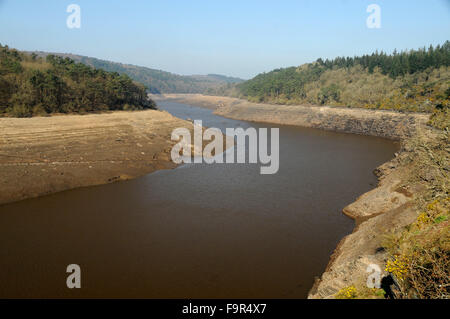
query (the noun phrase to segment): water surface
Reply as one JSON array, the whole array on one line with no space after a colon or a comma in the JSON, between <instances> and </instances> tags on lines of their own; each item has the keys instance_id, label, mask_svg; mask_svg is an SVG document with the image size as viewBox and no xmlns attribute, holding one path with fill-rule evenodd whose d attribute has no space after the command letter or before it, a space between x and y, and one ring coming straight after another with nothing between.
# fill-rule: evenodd
<instances>
[{"instance_id":1,"label":"water surface","mask_svg":"<svg viewBox=\"0 0 450 319\"><path fill-rule=\"evenodd\" d=\"M277 125L280 129L280 169L276 175L260 175L260 164L187 164L172 170L160 171L134 180L101 186L83 188L0 206L0 297L116 297L165 298L305 298L316 276L320 276L339 240L352 231L355 222L340 213L345 206L376 185L373 169L391 158L398 147L394 142L379 138L330 132L313 129ZM202 119L205 126L222 128L231 127L271 127L271 125L232 120L213 115L211 110L169 102L161 102L160 107L181 118ZM82 289L66 289L66 265L79 264L82 270Z\"/></svg>"}]
</instances>

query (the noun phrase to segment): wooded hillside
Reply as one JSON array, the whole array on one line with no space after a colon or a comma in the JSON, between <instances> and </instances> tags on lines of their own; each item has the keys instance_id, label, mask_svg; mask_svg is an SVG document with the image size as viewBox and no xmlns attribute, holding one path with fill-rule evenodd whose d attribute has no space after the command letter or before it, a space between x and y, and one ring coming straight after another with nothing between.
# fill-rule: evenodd
<instances>
[{"instance_id":1,"label":"wooded hillside","mask_svg":"<svg viewBox=\"0 0 450 319\"><path fill-rule=\"evenodd\" d=\"M450 91L450 41L440 46L402 52L395 51L389 55L383 52L377 52L359 57L340 57L330 60L319 59L315 62L297 67L284 68L261 74L250 80L232 87L224 88L218 93L245 98L253 102L265 102L279 104L306 104L369 108L374 109L391 109L403 111L430 112L437 108L448 108Z\"/></svg>"},{"instance_id":2,"label":"wooded hillside","mask_svg":"<svg viewBox=\"0 0 450 319\"><path fill-rule=\"evenodd\" d=\"M155 108L156 104L148 99L146 89L142 84L135 83L126 75L121 75L90 67L80 63L75 63L72 59L48 55L45 59L34 54L28 54L0 45L0 115L6 115L22 117L52 113L81 113L105 110L123 110Z\"/></svg>"}]
</instances>

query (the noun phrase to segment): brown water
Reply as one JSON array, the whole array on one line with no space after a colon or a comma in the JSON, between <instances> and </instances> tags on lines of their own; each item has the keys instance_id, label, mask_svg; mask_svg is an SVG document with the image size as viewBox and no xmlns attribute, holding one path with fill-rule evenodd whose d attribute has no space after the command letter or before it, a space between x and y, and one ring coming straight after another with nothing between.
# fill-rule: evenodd
<instances>
[{"instance_id":1,"label":"brown water","mask_svg":"<svg viewBox=\"0 0 450 319\"><path fill-rule=\"evenodd\" d=\"M371 170L392 157L397 148L395 143L381 138L335 133L289 126L278 126L280 130L280 169L277 175L259 175L259 164L195 164L181 166L174 170L157 172L135 180L95 187L83 188L0 206L0 297L123 297L166 298L305 298L316 276L320 276L339 240L352 231L355 222L341 214L341 209L377 183ZM164 101L160 107L181 118L201 119L206 127L271 127L267 125L231 120L216 116L209 110ZM82 273L82 289L66 289L66 266L73 263L80 264Z\"/></svg>"}]
</instances>

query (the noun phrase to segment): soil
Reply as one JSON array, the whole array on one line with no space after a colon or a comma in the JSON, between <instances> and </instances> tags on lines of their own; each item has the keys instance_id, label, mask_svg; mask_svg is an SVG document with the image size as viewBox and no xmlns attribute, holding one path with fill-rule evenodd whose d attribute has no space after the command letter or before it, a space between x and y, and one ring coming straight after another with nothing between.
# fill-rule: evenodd
<instances>
[{"instance_id":1,"label":"soil","mask_svg":"<svg viewBox=\"0 0 450 319\"><path fill-rule=\"evenodd\" d=\"M176 127L192 127L192 123L176 118L165 112L152 110L129 112L121 111L109 113L84 115L59 115L48 117L18 118L0 118L0 204L16 201L79 187L109 183L134 178L161 169L167 169L175 167L170 157L171 146L176 142L171 141L171 132Z\"/></svg>"}]
</instances>

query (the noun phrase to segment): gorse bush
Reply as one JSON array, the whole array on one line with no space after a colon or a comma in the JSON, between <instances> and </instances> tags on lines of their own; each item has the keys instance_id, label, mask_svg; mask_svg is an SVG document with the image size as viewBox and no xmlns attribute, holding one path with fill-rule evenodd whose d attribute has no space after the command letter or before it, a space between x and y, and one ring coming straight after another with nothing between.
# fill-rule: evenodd
<instances>
[{"instance_id":1,"label":"gorse bush","mask_svg":"<svg viewBox=\"0 0 450 319\"><path fill-rule=\"evenodd\" d=\"M335 295L336 299L356 299L357 297L357 291L355 287L354 286L351 286L343 288Z\"/></svg>"},{"instance_id":2,"label":"gorse bush","mask_svg":"<svg viewBox=\"0 0 450 319\"><path fill-rule=\"evenodd\" d=\"M405 147L414 151L409 153L409 156L403 159L403 163L410 166L411 175L408 183L412 185L419 183L425 186L416 199L417 218L414 222L398 232L388 235L384 245L390 255L386 265L386 271L390 272L397 280L399 290L397 298L450 298L450 220L449 167L449 132L447 128L440 131L434 131L435 137L431 139L420 133L415 137L407 141Z\"/></svg>"},{"instance_id":3,"label":"gorse bush","mask_svg":"<svg viewBox=\"0 0 450 319\"><path fill-rule=\"evenodd\" d=\"M394 246L387 244L390 248L393 258L387 262L386 270L395 276L399 285L400 293L398 297L403 298L434 298L445 299L450 298L450 225L448 221L450 205L450 198L436 200L427 206L424 212L419 215L415 223L409 225L405 231L395 235L395 238L390 238L390 243L395 242Z\"/></svg>"},{"instance_id":4,"label":"gorse bush","mask_svg":"<svg viewBox=\"0 0 450 319\"><path fill-rule=\"evenodd\" d=\"M408 265L409 261L408 257L404 256L394 256L396 257L392 260L388 260L386 266L385 271L392 273L398 279L403 280L406 275L408 271Z\"/></svg>"},{"instance_id":5,"label":"gorse bush","mask_svg":"<svg viewBox=\"0 0 450 319\"><path fill-rule=\"evenodd\" d=\"M435 109L430 117L429 124L434 127L442 130L446 130L449 131L450 129L450 109L447 105L447 107Z\"/></svg>"},{"instance_id":6,"label":"gorse bush","mask_svg":"<svg viewBox=\"0 0 450 319\"><path fill-rule=\"evenodd\" d=\"M352 286L345 287L339 290L334 296L337 299L384 299L385 291L382 289L372 288L368 288L363 286L359 286L351 285Z\"/></svg>"},{"instance_id":7,"label":"gorse bush","mask_svg":"<svg viewBox=\"0 0 450 319\"><path fill-rule=\"evenodd\" d=\"M127 76L92 68L67 58L63 58L52 55L48 55L45 61L35 55L29 55L0 45L0 114L8 114L12 116L22 117L52 113L82 113L107 110L123 110L126 105L129 110L143 109L156 107L155 103L148 99L146 89L143 85L134 82Z\"/></svg>"}]
</instances>

